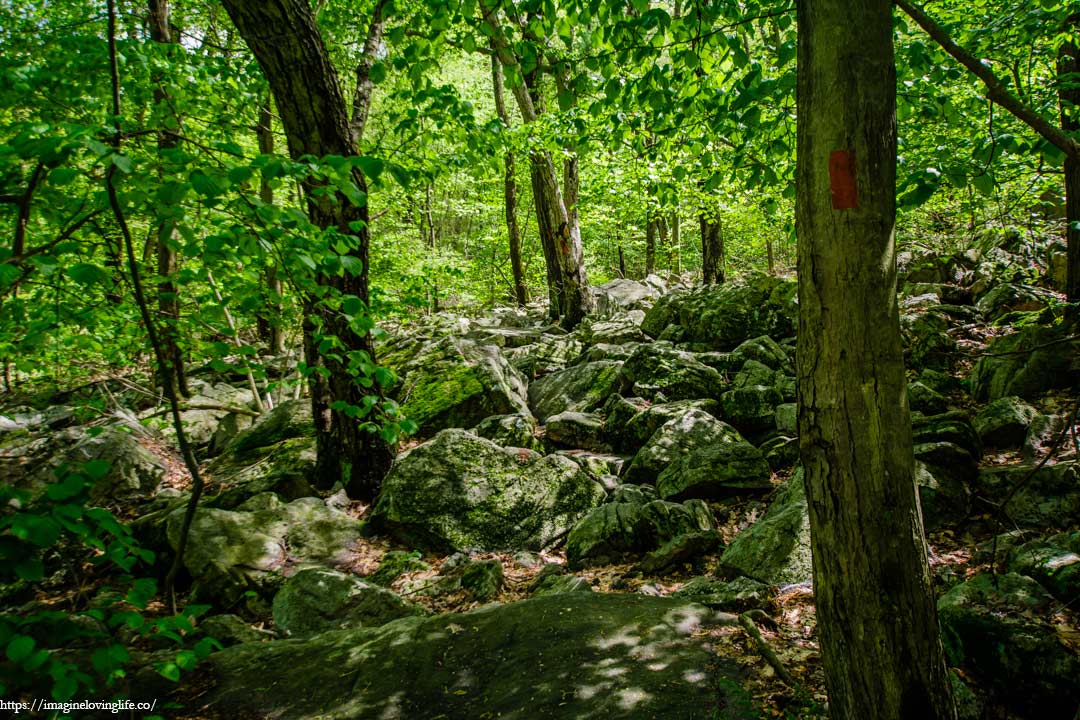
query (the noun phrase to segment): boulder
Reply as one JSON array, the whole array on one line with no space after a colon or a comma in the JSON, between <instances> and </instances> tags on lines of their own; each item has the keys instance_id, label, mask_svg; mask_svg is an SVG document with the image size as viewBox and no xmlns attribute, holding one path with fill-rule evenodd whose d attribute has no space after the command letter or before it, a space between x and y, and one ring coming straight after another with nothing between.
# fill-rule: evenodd
<instances>
[{"instance_id":1,"label":"boulder","mask_svg":"<svg viewBox=\"0 0 1080 720\"><path fill-rule=\"evenodd\" d=\"M238 449L234 446L210 462L205 469L206 478L214 495L204 504L221 509L234 509L253 496L266 492L273 492L286 501L290 501L315 495L312 485L315 476L316 442L314 437L302 436L288 439L269 445Z\"/></svg>"},{"instance_id":2,"label":"boulder","mask_svg":"<svg viewBox=\"0 0 1080 720\"><path fill-rule=\"evenodd\" d=\"M412 552L397 550L393 550L386 553L381 560L378 569L371 575L364 579L379 586L388 587L404 573L429 570L430 566L421 560L419 552Z\"/></svg>"},{"instance_id":3,"label":"boulder","mask_svg":"<svg viewBox=\"0 0 1080 720\"><path fill-rule=\"evenodd\" d=\"M966 517L970 509L970 491L967 483L964 479L964 471L959 472L954 467L931 464L916 459L915 466L915 479L919 494L920 505L926 531L933 531L956 523Z\"/></svg>"},{"instance_id":4,"label":"boulder","mask_svg":"<svg viewBox=\"0 0 1080 720\"><path fill-rule=\"evenodd\" d=\"M982 313L987 322L992 323L1008 313L1016 311L1033 311L1045 309L1051 302L1056 302L1057 298L1053 293L1041 288L1013 283L1003 283L994 287L981 296L976 304L977 309Z\"/></svg>"},{"instance_id":5,"label":"boulder","mask_svg":"<svg viewBox=\"0 0 1080 720\"><path fill-rule=\"evenodd\" d=\"M304 437L314 437L315 433L313 424L311 402L303 399L285 401L262 416L252 425L235 436L231 442L226 446L225 451L234 454L242 454L249 451L274 445L285 440Z\"/></svg>"},{"instance_id":6,"label":"boulder","mask_svg":"<svg viewBox=\"0 0 1080 720\"><path fill-rule=\"evenodd\" d=\"M983 572L955 587L938 600L938 613L946 653L951 665L971 667L987 686L1014 711L1042 718L1071 718L1080 702L1080 659L1062 644L1054 627L1038 617L1046 613L1055 601L1035 580L1013 573L996 576Z\"/></svg>"},{"instance_id":7,"label":"boulder","mask_svg":"<svg viewBox=\"0 0 1080 720\"><path fill-rule=\"evenodd\" d=\"M609 319L587 318L579 325L577 331L586 345L591 346L602 344L612 346L620 346L625 344L645 342L649 338L640 330L640 323L644 316L643 312L635 311L629 314L616 316Z\"/></svg>"},{"instance_id":8,"label":"boulder","mask_svg":"<svg viewBox=\"0 0 1080 720\"><path fill-rule=\"evenodd\" d=\"M907 389L908 400L911 411L931 415L944 413L947 409L947 400L942 394L920 381L916 381L908 384Z\"/></svg>"},{"instance_id":9,"label":"boulder","mask_svg":"<svg viewBox=\"0 0 1080 720\"><path fill-rule=\"evenodd\" d=\"M667 541L659 548L648 553L631 568L631 573L647 576L662 576L677 572L687 565L692 565L700 572L704 556L723 548L723 539L719 532L712 530L681 534Z\"/></svg>"},{"instance_id":10,"label":"boulder","mask_svg":"<svg viewBox=\"0 0 1080 720\"><path fill-rule=\"evenodd\" d=\"M500 353L496 345L482 345L466 339L449 337L431 346L403 367L404 379L396 394L405 415L419 424L423 433L430 434L447 427L472 427L490 415L510 414L531 415L526 400L527 383L525 379Z\"/></svg>"},{"instance_id":11,"label":"boulder","mask_svg":"<svg viewBox=\"0 0 1080 720\"><path fill-rule=\"evenodd\" d=\"M1020 527L1065 529L1080 521L1080 464L1073 461L1043 466L1037 469L1033 466L1026 465L984 468L978 473L977 488L979 494L992 502L999 503L1009 499L1005 509L1011 522ZM1015 487L1021 488L1013 493Z\"/></svg>"},{"instance_id":12,"label":"boulder","mask_svg":"<svg viewBox=\"0 0 1080 720\"><path fill-rule=\"evenodd\" d=\"M618 388L622 363L615 361L600 361L572 366L545 376L531 383L528 390L529 403L538 419L543 423L551 416L566 412L587 412L600 407Z\"/></svg>"},{"instance_id":13,"label":"boulder","mask_svg":"<svg viewBox=\"0 0 1080 720\"><path fill-rule=\"evenodd\" d=\"M754 609L767 609L772 603L771 593L768 585L746 577L739 577L729 581L724 581L708 576L700 576L692 579L671 595L674 597L685 598L712 608L738 612L742 612Z\"/></svg>"},{"instance_id":14,"label":"boulder","mask_svg":"<svg viewBox=\"0 0 1080 720\"><path fill-rule=\"evenodd\" d=\"M949 316L938 307L932 307L920 312L901 315L900 322L903 346L905 350L906 367L917 369L929 368L941 370L949 368L954 360L957 349L956 341L948 334L949 324Z\"/></svg>"},{"instance_id":15,"label":"boulder","mask_svg":"<svg viewBox=\"0 0 1080 720\"><path fill-rule=\"evenodd\" d=\"M803 480L803 473L801 469L774 493L768 510L759 520L735 537L720 558L720 567L726 572L745 576L770 585L801 583L812 581L812 565L808 509Z\"/></svg>"},{"instance_id":16,"label":"boulder","mask_svg":"<svg viewBox=\"0 0 1080 720\"><path fill-rule=\"evenodd\" d=\"M1069 533L1061 533L1048 537L1035 539L1013 548L1009 553L1007 566L1010 571L1020 573L1034 578L1055 597L1063 602L1069 602L1080 596L1080 530Z\"/></svg>"},{"instance_id":17,"label":"boulder","mask_svg":"<svg viewBox=\"0 0 1080 720\"><path fill-rule=\"evenodd\" d=\"M544 567L530 586L529 591L534 596L538 596L572 592L593 592L592 586L584 579L578 576L565 574L565 569L562 565L552 564Z\"/></svg>"},{"instance_id":18,"label":"boulder","mask_svg":"<svg viewBox=\"0 0 1080 720\"><path fill-rule=\"evenodd\" d=\"M1018 397L1012 396L997 399L984 407L975 417L974 425L984 446L1001 448L1016 447L1022 444L1037 413L1036 409Z\"/></svg>"},{"instance_id":19,"label":"boulder","mask_svg":"<svg viewBox=\"0 0 1080 720\"><path fill-rule=\"evenodd\" d=\"M530 379L565 368L581 354L584 349L584 343L576 336L545 333L537 343L508 351L506 355L511 365L526 377Z\"/></svg>"},{"instance_id":20,"label":"boulder","mask_svg":"<svg viewBox=\"0 0 1080 720\"><path fill-rule=\"evenodd\" d=\"M596 314L601 317L609 317L618 313L634 310L646 311L651 308L660 296L656 288L644 283L629 279L618 278L602 285L592 287L591 290L596 300Z\"/></svg>"},{"instance_id":21,"label":"boulder","mask_svg":"<svg viewBox=\"0 0 1080 720\"><path fill-rule=\"evenodd\" d=\"M981 441L975 428L966 414L961 411L951 411L946 413L930 416L912 416L912 435L914 445L940 443L945 442L954 444L965 451L977 461L982 455Z\"/></svg>"},{"instance_id":22,"label":"boulder","mask_svg":"<svg viewBox=\"0 0 1080 720\"><path fill-rule=\"evenodd\" d=\"M637 452L653 435L661 426L691 410L699 410L717 417L719 405L715 400L687 400L649 405L646 401L634 402L640 399L622 400L617 407L605 407L606 423L605 428L610 442L615 449L627 452Z\"/></svg>"},{"instance_id":23,"label":"boulder","mask_svg":"<svg viewBox=\"0 0 1080 720\"><path fill-rule=\"evenodd\" d=\"M327 568L310 568L301 570L286 580L273 599L273 617L277 628L292 636L302 636L350 627L377 627L396 619L425 613L420 607L408 603L394 593L378 585L361 579L351 574Z\"/></svg>"},{"instance_id":24,"label":"boulder","mask_svg":"<svg viewBox=\"0 0 1080 720\"><path fill-rule=\"evenodd\" d=\"M790 375L794 373L794 366L791 358L781 345L768 335L749 339L736 347L730 354L733 367L744 367L747 361L753 360L783 374Z\"/></svg>"},{"instance_id":25,"label":"boulder","mask_svg":"<svg viewBox=\"0 0 1080 720\"><path fill-rule=\"evenodd\" d=\"M734 438L742 439L733 428L700 409L688 409L660 426L637 454L625 472L624 477L626 482L638 484L654 484L659 476L669 465L682 456L687 455L696 449L719 442L734 442Z\"/></svg>"},{"instance_id":26,"label":"boulder","mask_svg":"<svg viewBox=\"0 0 1080 720\"><path fill-rule=\"evenodd\" d=\"M1034 325L1020 328L1016 333L995 338L988 346L986 355L980 358L971 373L972 395L978 401L984 402L1010 396L1031 399L1050 389L1071 386L1075 381L1070 361L1080 352L1080 340L1069 339L1062 329Z\"/></svg>"},{"instance_id":27,"label":"boulder","mask_svg":"<svg viewBox=\"0 0 1080 720\"><path fill-rule=\"evenodd\" d=\"M683 330L683 341L700 345L704 349L731 350L747 340L765 335L775 338L794 334L797 318L797 285L793 280L783 279L761 273L752 273L744 278L716 285L705 285L686 292L668 294L650 309L642 323L642 330L656 339L671 325L679 325Z\"/></svg>"},{"instance_id":28,"label":"boulder","mask_svg":"<svg viewBox=\"0 0 1080 720\"><path fill-rule=\"evenodd\" d=\"M785 403L778 405L775 409L775 422L778 432L787 436L796 436L798 432L797 418L798 420L798 407L796 403Z\"/></svg>"},{"instance_id":29,"label":"boulder","mask_svg":"<svg viewBox=\"0 0 1080 720\"><path fill-rule=\"evenodd\" d=\"M720 422L721 430L711 441L696 444L690 447L687 452L678 454L659 474L656 480L657 491L661 498L678 501L690 498L719 499L747 493L764 493L772 489L771 471L760 450L749 443L733 428Z\"/></svg>"},{"instance_id":30,"label":"boulder","mask_svg":"<svg viewBox=\"0 0 1080 720\"><path fill-rule=\"evenodd\" d=\"M546 437L551 442L564 447L585 449L600 452L605 452L611 449L604 441L604 422L602 417L594 413L565 412L548 418L546 428Z\"/></svg>"},{"instance_id":31,"label":"boulder","mask_svg":"<svg viewBox=\"0 0 1080 720\"><path fill-rule=\"evenodd\" d=\"M240 645L210 656L209 670L214 686L204 701L223 717L274 717L280 720L299 720L312 717L397 719L432 717L434 712L445 720L473 720L484 713L503 718L544 718L548 720L683 718L699 717L705 708L720 707L726 720L749 720L758 716L734 661L716 657L704 629L714 618L713 611L685 600L629 595L576 592L552 594L504 605L491 605L466 613L402 619L379 628L357 628L328 632L307 639Z\"/></svg>"},{"instance_id":32,"label":"boulder","mask_svg":"<svg viewBox=\"0 0 1080 720\"><path fill-rule=\"evenodd\" d=\"M346 514L330 508L319 498L306 498L285 504L269 493L250 499L235 512L203 507L194 516L184 557L184 565L193 578L195 597L216 601L226 607L233 605L250 589L268 600L280 585L286 568L309 563L329 565L346 561L353 546L361 535L360 523ZM170 548L176 550L185 509L179 508L168 515L166 531Z\"/></svg>"},{"instance_id":33,"label":"boulder","mask_svg":"<svg viewBox=\"0 0 1080 720\"><path fill-rule=\"evenodd\" d=\"M556 454L543 457L524 451L504 450L493 443L462 430L443 430L432 439L400 456L385 481L370 518L370 528L386 531L414 546L441 549L473 548L486 550L547 548L567 533L573 524L607 497L603 487L590 478L575 462Z\"/></svg>"},{"instance_id":34,"label":"boulder","mask_svg":"<svg viewBox=\"0 0 1080 720\"><path fill-rule=\"evenodd\" d=\"M689 399L718 398L727 385L718 371L701 363L693 353L678 350L666 343L658 342L639 346L624 363L621 370L621 393L663 402Z\"/></svg>"},{"instance_id":35,"label":"boulder","mask_svg":"<svg viewBox=\"0 0 1080 720\"><path fill-rule=\"evenodd\" d=\"M237 413L227 408L234 408L250 411L254 400L250 390L237 388L225 383L212 384L195 379L191 381L192 396L184 404L189 408L181 412L181 419L188 441L195 447L203 447L209 445L227 417L230 425L240 430L252 424L252 417L244 413ZM175 434L170 414L159 419L162 435L171 442L175 442Z\"/></svg>"},{"instance_id":36,"label":"boulder","mask_svg":"<svg viewBox=\"0 0 1080 720\"><path fill-rule=\"evenodd\" d=\"M539 451L543 449L543 444L536 434L537 429L535 419L530 415L513 414L515 415L498 415L490 416L481 421L471 432L478 436L489 440L502 447L516 447Z\"/></svg>"},{"instance_id":37,"label":"boulder","mask_svg":"<svg viewBox=\"0 0 1080 720\"><path fill-rule=\"evenodd\" d=\"M764 433L775 429L775 414L777 406L783 404L785 399L783 391L777 387L756 385L735 388L723 393L720 398L720 410L722 418L743 433L752 435Z\"/></svg>"},{"instance_id":38,"label":"boulder","mask_svg":"<svg viewBox=\"0 0 1080 720\"><path fill-rule=\"evenodd\" d=\"M671 539L683 534L714 530L714 524L711 512L703 502L695 499L680 505L659 500L648 502L611 502L594 510L577 524L570 533L566 545L567 563L571 569L615 563L656 549Z\"/></svg>"}]
</instances>

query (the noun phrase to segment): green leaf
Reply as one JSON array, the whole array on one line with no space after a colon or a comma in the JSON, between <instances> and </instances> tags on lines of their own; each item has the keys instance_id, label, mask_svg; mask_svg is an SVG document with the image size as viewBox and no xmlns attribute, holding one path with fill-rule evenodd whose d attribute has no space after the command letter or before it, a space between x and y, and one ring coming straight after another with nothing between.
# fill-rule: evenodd
<instances>
[{"instance_id":1,"label":"green leaf","mask_svg":"<svg viewBox=\"0 0 1080 720\"><path fill-rule=\"evenodd\" d=\"M377 179L382 173L385 168L385 162L381 159L369 156L362 156L355 158L355 165L367 176L373 179Z\"/></svg>"},{"instance_id":2,"label":"green leaf","mask_svg":"<svg viewBox=\"0 0 1080 720\"><path fill-rule=\"evenodd\" d=\"M66 167L60 167L52 170L49 174L49 183L57 187L63 186L70 183L82 173L78 169Z\"/></svg>"},{"instance_id":3,"label":"green leaf","mask_svg":"<svg viewBox=\"0 0 1080 720\"><path fill-rule=\"evenodd\" d=\"M19 635L10 641L7 647L6 652L8 659L15 663L21 663L29 658L33 652L36 644L33 638L25 635Z\"/></svg>"},{"instance_id":4,"label":"green leaf","mask_svg":"<svg viewBox=\"0 0 1080 720\"><path fill-rule=\"evenodd\" d=\"M159 664L156 668L157 672L163 677L173 682L179 682L181 675L181 669L176 663L172 662Z\"/></svg>"},{"instance_id":5,"label":"green leaf","mask_svg":"<svg viewBox=\"0 0 1080 720\"><path fill-rule=\"evenodd\" d=\"M91 263L77 263L66 269L66 274L74 281L82 285L88 286L99 284L112 286L112 277L108 272L98 265Z\"/></svg>"},{"instance_id":6,"label":"green leaf","mask_svg":"<svg viewBox=\"0 0 1080 720\"><path fill-rule=\"evenodd\" d=\"M364 267L363 262L360 258L350 255L341 255L340 260L341 266L351 275L356 277L361 275Z\"/></svg>"},{"instance_id":7,"label":"green leaf","mask_svg":"<svg viewBox=\"0 0 1080 720\"><path fill-rule=\"evenodd\" d=\"M70 474L58 483L51 484L47 491L47 495L51 500L60 501L74 497L82 492L86 487L87 483L81 476L74 474Z\"/></svg>"},{"instance_id":8,"label":"green leaf","mask_svg":"<svg viewBox=\"0 0 1080 720\"><path fill-rule=\"evenodd\" d=\"M133 164L130 158L121 154L113 154L111 158L112 165L116 167L121 172L125 174L129 174L133 172L134 168Z\"/></svg>"}]
</instances>

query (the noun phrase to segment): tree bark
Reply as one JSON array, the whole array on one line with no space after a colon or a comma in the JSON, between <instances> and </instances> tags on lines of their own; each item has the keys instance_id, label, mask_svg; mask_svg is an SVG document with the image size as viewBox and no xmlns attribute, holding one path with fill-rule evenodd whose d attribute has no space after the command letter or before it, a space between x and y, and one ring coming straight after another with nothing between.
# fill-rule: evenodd
<instances>
[{"instance_id":1,"label":"tree bark","mask_svg":"<svg viewBox=\"0 0 1080 720\"><path fill-rule=\"evenodd\" d=\"M681 220L678 207L672 212L670 221L671 231L671 266L673 271L677 274L682 274L681 252Z\"/></svg>"},{"instance_id":2,"label":"tree bark","mask_svg":"<svg viewBox=\"0 0 1080 720\"><path fill-rule=\"evenodd\" d=\"M914 463L898 317L894 237L896 156L895 89L891 8L888 0L798 0L798 51L797 208L800 314L797 355L800 446L811 525L815 600L831 717L835 720L955 719L939 633L913 473Z\"/></svg>"},{"instance_id":3,"label":"tree bark","mask_svg":"<svg viewBox=\"0 0 1080 720\"><path fill-rule=\"evenodd\" d=\"M645 276L652 275L655 271L656 246L659 227L659 220L658 216L650 212L647 220L646 229L645 266Z\"/></svg>"},{"instance_id":4,"label":"tree bark","mask_svg":"<svg viewBox=\"0 0 1080 720\"><path fill-rule=\"evenodd\" d=\"M224 0L226 10L255 56L269 82L285 129L290 156L358 155L356 126L350 122L346 102L311 8L305 0ZM392 451L377 433L366 431L343 410L332 410L331 403L340 400L351 406L362 406L364 397L378 391L361 387L349 371L350 355L365 353L374 362L375 354L371 333L354 333L346 317L321 298L305 298L304 345L308 365L316 369L309 377L317 444L316 483L325 489L342 480L350 496L371 500L375 496L392 462ZM320 228L333 228L357 238L357 248L349 253L361 261L363 270L356 274L318 276L319 284L341 295L353 295L366 305L369 299L368 252L370 242L368 205L354 206L338 192L333 197L315 195L316 186L306 185L309 218ZM345 351L319 352L320 338L337 337ZM367 192L366 180L360 170L354 170L352 179L363 194Z\"/></svg>"},{"instance_id":5,"label":"tree bark","mask_svg":"<svg viewBox=\"0 0 1080 720\"><path fill-rule=\"evenodd\" d=\"M513 151L508 149L504 156L504 211L508 234L509 252L515 299L519 307L524 307L528 301L528 292L524 277L521 254L521 236L517 221L517 189L515 177L515 159ZM507 130L510 126L510 119L506 106L503 86L504 82L501 63L493 53L491 59L492 78L495 104L498 117Z\"/></svg>"},{"instance_id":6,"label":"tree bark","mask_svg":"<svg viewBox=\"0 0 1080 720\"><path fill-rule=\"evenodd\" d=\"M178 270L178 256L175 248L177 225L172 209L168 206L161 208L164 219L158 224L156 240L158 285L157 290L158 310L161 322L160 337L166 361L163 372L167 374L160 378L162 383L170 382L176 394L186 397L190 395L187 382L182 349L179 345L179 332L180 304L178 290L173 280ZM170 8L168 0L148 0L148 17L151 41L163 45L178 44L178 39L173 39L170 24ZM158 133L157 147L163 157L178 146L180 119L168 109L169 99L163 86L164 78L157 77L153 94L155 104L165 110L164 116L171 118L176 127L166 127Z\"/></svg>"},{"instance_id":7,"label":"tree bark","mask_svg":"<svg viewBox=\"0 0 1080 720\"><path fill-rule=\"evenodd\" d=\"M565 197L559 186L559 178L555 163L550 152L537 150L531 153L532 186L543 245L545 229L549 235L561 277L553 283L549 263L549 295L555 283L560 298L561 324L568 329L575 327L587 313L593 309L594 302L589 289L584 267L580 230L576 212L576 188L569 188L569 198ZM520 64L501 28L494 9L487 0L479 0L477 7L498 58L504 67L514 67L520 74ZM514 84L512 91L525 123L535 123L539 115L529 84L522 75L522 82Z\"/></svg>"},{"instance_id":8,"label":"tree bark","mask_svg":"<svg viewBox=\"0 0 1080 720\"><path fill-rule=\"evenodd\" d=\"M1066 293L1070 303L1080 303L1080 158L1068 154L1064 163L1064 183L1066 207L1067 270ZM1075 136L1080 129L1080 47L1072 41L1063 43L1059 51L1058 65L1059 99L1062 130ZM1080 30L1080 13L1069 17L1066 28L1066 37L1076 37L1075 33ZM1072 314L1076 318L1080 313L1074 310Z\"/></svg>"},{"instance_id":9,"label":"tree bark","mask_svg":"<svg viewBox=\"0 0 1080 720\"><path fill-rule=\"evenodd\" d=\"M284 353L284 335L281 320L283 287L275 265L269 263L264 271L265 291L263 295L268 312L258 316L257 321L260 339L266 344L268 351L272 354ZM269 99L261 105L256 131L260 155L268 155L274 152L274 140L272 130L272 115ZM263 176L260 182L260 198L263 203L271 206L274 200L272 187L269 180Z\"/></svg>"},{"instance_id":10,"label":"tree bark","mask_svg":"<svg viewBox=\"0 0 1080 720\"><path fill-rule=\"evenodd\" d=\"M714 207L713 214L704 211L699 218L702 241L702 260L703 280L704 284L721 284L725 281L724 268L724 247L721 220L718 213Z\"/></svg>"}]
</instances>

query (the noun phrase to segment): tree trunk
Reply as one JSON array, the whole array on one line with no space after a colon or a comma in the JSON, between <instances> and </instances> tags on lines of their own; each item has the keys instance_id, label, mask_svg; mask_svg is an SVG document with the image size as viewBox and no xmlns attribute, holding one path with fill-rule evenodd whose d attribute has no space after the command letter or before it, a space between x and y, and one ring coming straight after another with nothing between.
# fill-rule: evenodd
<instances>
[{"instance_id":1,"label":"tree trunk","mask_svg":"<svg viewBox=\"0 0 1080 720\"><path fill-rule=\"evenodd\" d=\"M179 345L179 330L180 306L178 290L173 281L178 269L178 258L175 246L178 226L169 207L161 207L161 213L164 218L158 225L156 238L158 282L158 310L161 322L160 338L166 361L166 377L159 378L162 383L170 382L176 394L187 397L191 394L188 390L182 350ZM170 8L167 0L148 0L148 17L151 40L162 45L178 44L178 39L173 38L170 26ZM180 119L170 112L164 114L176 126L167 127L158 133L157 147L163 157L178 146ZM156 105L167 107L168 100L163 78L159 77L155 81L154 100Z\"/></svg>"},{"instance_id":2,"label":"tree trunk","mask_svg":"<svg viewBox=\"0 0 1080 720\"><path fill-rule=\"evenodd\" d=\"M283 287L275 265L269 263L264 271L265 288L263 295L268 312L258 315L257 322L260 339L266 344L268 351L272 354L281 354L284 350L284 337L281 320ZM259 120L256 131L260 155L271 155L274 150L274 141L272 131L272 114L269 100L260 106ZM273 190L269 180L264 176L260 182L260 200L267 205L273 205Z\"/></svg>"},{"instance_id":3,"label":"tree trunk","mask_svg":"<svg viewBox=\"0 0 1080 720\"><path fill-rule=\"evenodd\" d=\"M552 200L545 194L541 171L536 157L534 153L530 157L530 177L541 247L544 255L549 299L549 318L554 321L558 320L565 302L563 289L562 272L558 259L555 228L551 224L552 213L548 206Z\"/></svg>"},{"instance_id":4,"label":"tree trunk","mask_svg":"<svg viewBox=\"0 0 1080 720\"><path fill-rule=\"evenodd\" d=\"M895 89L890 0L798 0L798 94L797 209L800 317L797 350L800 447L810 514L815 597L831 717L835 720L896 720L956 718L940 639L913 473L914 462L898 319L894 238L896 154Z\"/></svg>"},{"instance_id":5,"label":"tree trunk","mask_svg":"<svg viewBox=\"0 0 1080 720\"><path fill-rule=\"evenodd\" d=\"M682 274L681 253L681 222L679 210L677 209L672 212L670 223L671 229L671 269L677 274Z\"/></svg>"},{"instance_id":6,"label":"tree trunk","mask_svg":"<svg viewBox=\"0 0 1080 720\"><path fill-rule=\"evenodd\" d=\"M515 159L512 150L507 150L504 157L504 211L508 234L509 252L515 299L519 307L524 307L528 301L528 292L524 277L521 255L521 236L517 221L517 188L515 178ZM495 103L497 114L506 129L510 127L509 114L506 107L503 86L502 66L497 57L493 54L491 58L492 77Z\"/></svg>"},{"instance_id":7,"label":"tree trunk","mask_svg":"<svg viewBox=\"0 0 1080 720\"><path fill-rule=\"evenodd\" d=\"M699 217L702 241L702 258L703 280L705 284L720 284L724 282L724 249L721 220L715 208L712 215L705 212Z\"/></svg>"},{"instance_id":8,"label":"tree trunk","mask_svg":"<svg viewBox=\"0 0 1080 720\"><path fill-rule=\"evenodd\" d=\"M227 11L258 61L269 82L281 117L291 156L357 155L356 138L362 135L363 128L350 123L345 99L309 3L304 0L223 0ZM376 433L361 429L360 423L342 410L331 409L332 402L343 401L350 406L363 406L363 398L378 391L361 387L349 371L349 353L366 353L374 363L375 355L371 334L355 334L344 314L333 309L323 300L305 299L304 342L307 364L317 370L309 376L317 444L316 483L326 489L341 480L352 497L373 499L392 462L392 450ZM341 295L354 295L366 305L369 299L368 277L369 217L367 205L354 206L338 192L333 198L312 192L319 189L312 185L305 187L311 221L321 228L333 228L357 238L357 248L349 253L361 261L361 272L339 276L320 275L317 282ZM347 352L319 352L320 340L336 336ZM362 172L354 170L352 179L365 196L368 188Z\"/></svg>"},{"instance_id":9,"label":"tree trunk","mask_svg":"<svg viewBox=\"0 0 1080 720\"><path fill-rule=\"evenodd\" d=\"M573 170L574 184L566 197L561 190L555 163L550 152L535 149L531 154L531 177L541 241L545 244L545 232L553 249L545 248L545 258L548 262L549 296L558 295L562 326L568 329L575 327L594 306L584 268L580 230L576 210L576 165ZM515 67L520 74L520 64L502 30L502 25L490 0L479 0L477 7L498 58L504 67ZM535 123L539 116L538 107L531 93L535 90L522 74L522 82L513 85L513 94L525 123ZM560 275L553 283L552 273L553 267L547 255L553 252Z\"/></svg>"},{"instance_id":10,"label":"tree trunk","mask_svg":"<svg viewBox=\"0 0 1080 720\"><path fill-rule=\"evenodd\" d=\"M1069 154L1064 161L1064 180L1066 205L1067 271L1066 292L1069 303L1080 303L1080 159ZM1080 47L1074 42L1064 42L1060 48L1058 61L1059 99L1062 127L1065 132L1075 136L1080 129ZM1075 37L1075 32L1080 29L1080 14L1073 14L1068 20L1065 37ZM1073 310L1074 317L1080 316L1080 312Z\"/></svg>"},{"instance_id":11,"label":"tree trunk","mask_svg":"<svg viewBox=\"0 0 1080 720\"><path fill-rule=\"evenodd\" d=\"M659 228L659 219L655 214L649 213L646 228L645 269L645 276L651 275L655 272L656 240Z\"/></svg>"}]
</instances>

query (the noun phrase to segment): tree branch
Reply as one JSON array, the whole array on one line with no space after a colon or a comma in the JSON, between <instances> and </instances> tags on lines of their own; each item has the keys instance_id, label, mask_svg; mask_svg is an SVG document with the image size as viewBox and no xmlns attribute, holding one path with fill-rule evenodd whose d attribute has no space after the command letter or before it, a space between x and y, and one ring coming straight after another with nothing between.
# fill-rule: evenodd
<instances>
[{"instance_id":1,"label":"tree branch","mask_svg":"<svg viewBox=\"0 0 1080 720\"><path fill-rule=\"evenodd\" d=\"M375 6L360 60L356 69L357 84L352 106L352 114L349 124L354 144L359 148L369 113L373 90L373 83L370 76L371 70L374 64L385 26L387 0L378 0Z\"/></svg>"},{"instance_id":2,"label":"tree branch","mask_svg":"<svg viewBox=\"0 0 1080 720\"><path fill-rule=\"evenodd\" d=\"M895 5L909 16L952 57L983 82L987 89L987 97L1008 111L1028 126L1044 139L1075 160L1080 161L1080 144L1014 96L995 74L992 70L959 45L917 5L907 0L894 0Z\"/></svg>"}]
</instances>

